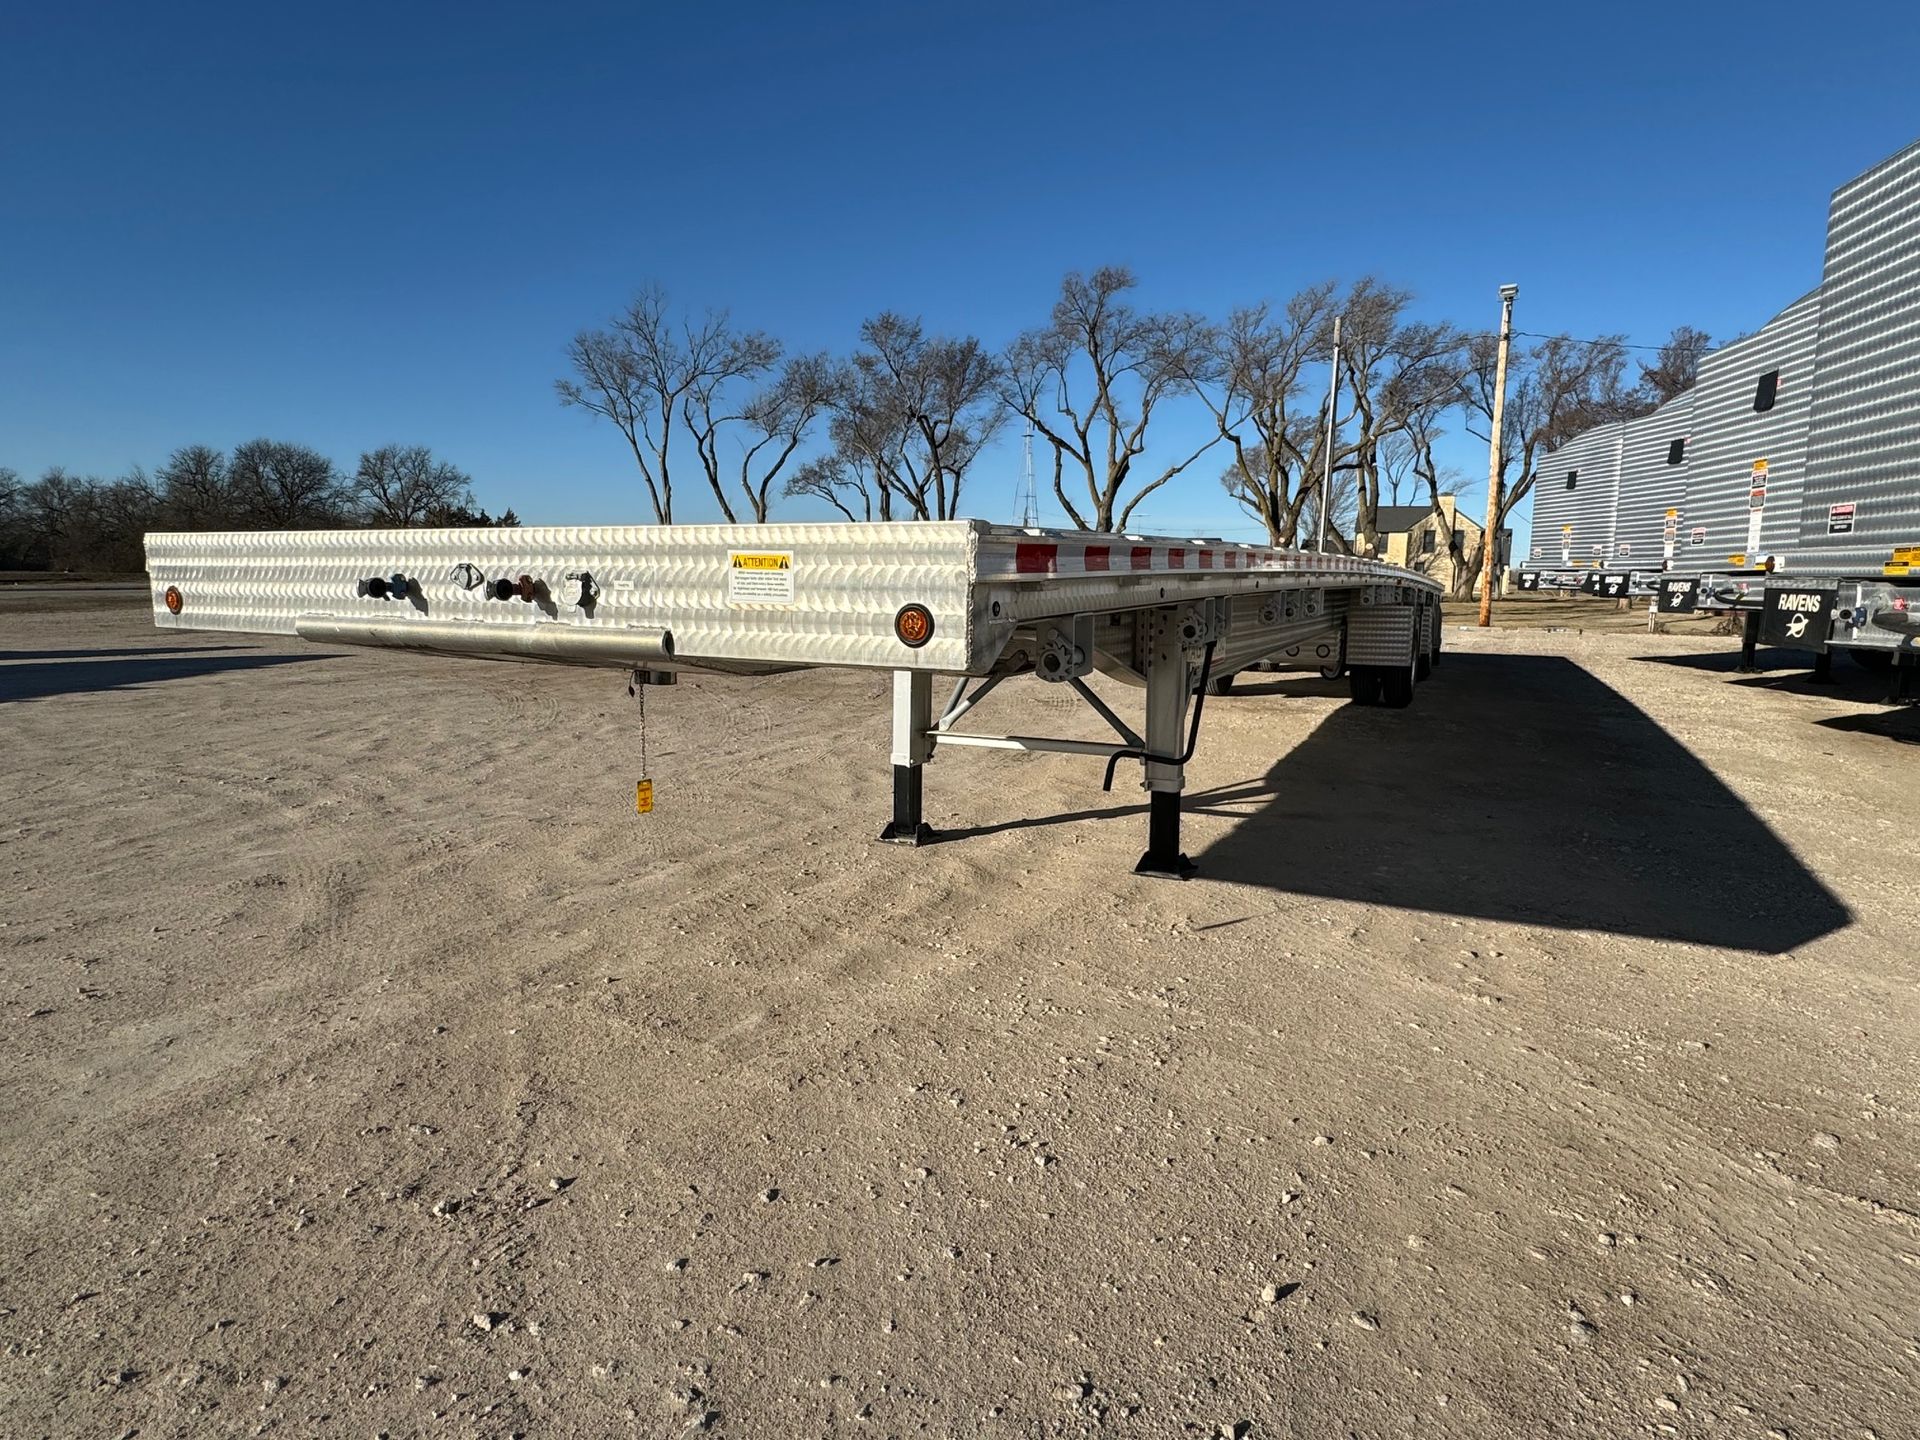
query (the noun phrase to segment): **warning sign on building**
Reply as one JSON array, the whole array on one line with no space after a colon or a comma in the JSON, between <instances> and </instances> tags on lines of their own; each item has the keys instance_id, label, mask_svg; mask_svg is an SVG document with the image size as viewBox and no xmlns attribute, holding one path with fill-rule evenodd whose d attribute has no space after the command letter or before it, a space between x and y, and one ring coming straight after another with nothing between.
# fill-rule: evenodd
<instances>
[{"instance_id":1,"label":"warning sign on building","mask_svg":"<svg viewBox=\"0 0 1920 1440\"><path fill-rule=\"evenodd\" d=\"M729 551L728 604L739 606L793 604L796 598L792 552Z\"/></svg>"},{"instance_id":2,"label":"warning sign on building","mask_svg":"<svg viewBox=\"0 0 1920 1440\"><path fill-rule=\"evenodd\" d=\"M1856 505L1853 501L1830 505L1828 518L1827 533L1832 535L1851 534L1854 529Z\"/></svg>"}]
</instances>

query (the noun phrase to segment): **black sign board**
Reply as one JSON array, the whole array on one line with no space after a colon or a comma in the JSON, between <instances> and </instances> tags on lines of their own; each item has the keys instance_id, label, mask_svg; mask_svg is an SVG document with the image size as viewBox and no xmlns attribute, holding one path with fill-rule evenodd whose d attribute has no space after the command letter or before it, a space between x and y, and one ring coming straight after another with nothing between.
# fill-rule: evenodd
<instances>
[{"instance_id":1,"label":"black sign board","mask_svg":"<svg viewBox=\"0 0 1920 1440\"><path fill-rule=\"evenodd\" d=\"M1825 648L1838 591L1829 589L1793 589L1769 587L1762 612L1759 637L1762 643L1819 651Z\"/></svg>"},{"instance_id":2,"label":"black sign board","mask_svg":"<svg viewBox=\"0 0 1920 1440\"><path fill-rule=\"evenodd\" d=\"M1832 535L1849 534L1854 531L1856 505L1853 501L1831 505L1829 509L1827 533Z\"/></svg>"},{"instance_id":3,"label":"black sign board","mask_svg":"<svg viewBox=\"0 0 1920 1440\"><path fill-rule=\"evenodd\" d=\"M1623 571L1607 571L1598 573L1595 593L1606 598L1618 599L1627 595L1630 589L1631 573Z\"/></svg>"},{"instance_id":4,"label":"black sign board","mask_svg":"<svg viewBox=\"0 0 1920 1440\"><path fill-rule=\"evenodd\" d=\"M1540 587L1540 572L1536 570L1522 570L1517 573L1517 588L1524 591L1537 591Z\"/></svg>"},{"instance_id":5,"label":"black sign board","mask_svg":"<svg viewBox=\"0 0 1920 1440\"><path fill-rule=\"evenodd\" d=\"M1698 607L1700 583L1698 577L1670 577L1662 578L1658 586L1656 603L1658 611L1665 614L1694 612Z\"/></svg>"}]
</instances>

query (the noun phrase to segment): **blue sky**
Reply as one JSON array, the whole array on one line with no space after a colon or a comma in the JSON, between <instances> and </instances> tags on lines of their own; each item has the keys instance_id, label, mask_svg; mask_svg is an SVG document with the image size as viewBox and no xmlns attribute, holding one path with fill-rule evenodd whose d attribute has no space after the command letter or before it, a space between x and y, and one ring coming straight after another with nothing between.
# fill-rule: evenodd
<instances>
[{"instance_id":1,"label":"blue sky","mask_svg":"<svg viewBox=\"0 0 1920 1440\"><path fill-rule=\"evenodd\" d=\"M1723 336L1751 329L1818 281L1827 197L1835 185L1920 135L1920 11L1909 5L1372 6L894 3L811 6L12 6L0 21L0 465L114 475L190 441L227 446L260 434L309 442L349 468L362 448L423 442L472 473L481 502L541 523L644 519L639 477L612 429L554 401L565 341L654 280L691 307L722 306L800 350L850 347L860 318L889 307L998 344L1043 319L1064 270L1125 263L1142 277L1141 303L1207 312L1370 271L1418 293L1421 314L1490 326L1502 281L1520 283L1517 328L1658 340L1681 321ZM1251 535L1204 461L1135 517L1141 528ZM971 512L1011 519L1021 460L1014 431L968 482ZM1464 471L1484 475L1484 450L1463 439L1449 453ZM686 483L685 520L714 514ZM1198 421L1169 415L1166 450Z\"/></svg>"}]
</instances>

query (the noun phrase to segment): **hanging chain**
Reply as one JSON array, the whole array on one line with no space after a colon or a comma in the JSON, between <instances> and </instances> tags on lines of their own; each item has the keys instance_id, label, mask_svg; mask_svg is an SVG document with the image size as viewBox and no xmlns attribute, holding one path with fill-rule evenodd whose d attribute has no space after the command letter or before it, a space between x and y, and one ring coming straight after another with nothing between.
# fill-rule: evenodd
<instances>
[{"instance_id":1,"label":"hanging chain","mask_svg":"<svg viewBox=\"0 0 1920 1440\"><path fill-rule=\"evenodd\" d=\"M648 764L645 697L648 687L645 683L634 686L634 690L637 703L640 753L640 773L642 778L647 778L650 774Z\"/></svg>"}]
</instances>

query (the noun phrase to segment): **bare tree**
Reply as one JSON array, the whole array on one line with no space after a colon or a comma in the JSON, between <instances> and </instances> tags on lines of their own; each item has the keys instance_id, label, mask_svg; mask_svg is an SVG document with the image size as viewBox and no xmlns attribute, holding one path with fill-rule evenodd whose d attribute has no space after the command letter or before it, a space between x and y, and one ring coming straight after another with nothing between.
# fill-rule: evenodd
<instances>
[{"instance_id":1,"label":"bare tree","mask_svg":"<svg viewBox=\"0 0 1920 1440\"><path fill-rule=\"evenodd\" d=\"M1005 407L1028 420L1053 449L1053 491L1076 527L1101 531L1124 530L1139 504L1221 441L1218 433L1120 500L1144 451L1151 417L1161 402L1215 379L1220 371L1215 333L1201 317L1188 313L1140 313L1123 298L1137 283L1129 269L1107 266L1087 276L1072 271L1064 279L1048 325L1022 334L1007 350L1001 392ZM1086 491L1080 504L1070 497L1064 480L1069 461Z\"/></svg>"},{"instance_id":2,"label":"bare tree","mask_svg":"<svg viewBox=\"0 0 1920 1440\"><path fill-rule=\"evenodd\" d=\"M106 484L93 484L87 514L88 532L83 538L73 561L77 566L130 574L144 569L144 535L157 524L163 511L163 497L142 467L136 465L127 475Z\"/></svg>"},{"instance_id":3,"label":"bare tree","mask_svg":"<svg viewBox=\"0 0 1920 1440\"><path fill-rule=\"evenodd\" d=\"M1382 441L1378 454L1380 479L1390 505L1398 507L1403 504L1403 492L1414 493L1420 480L1418 469L1419 452L1414 438L1405 430Z\"/></svg>"},{"instance_id":4,"label":"bare tree","mask_svg":"<svg viewBox=\"0 0 1920 1440\"><path fill-rule=\"evenodd\" d=\"M1404 320L1409 294L1367 277L1342 294L1329 282L1296 293L1277 314L1266 304L1235 310L1222 331L1223 378L1219 401L1207 400L1234 455L1222 478L1229 493L1265 527L1274 545L1298 544L1303 531L1318 534L1323 489L1330 469L1333 483L1326 533L1332 545L1372 553L1377 547L1377 515L1384 475L1398 452L1403 474L1411 463L1400 442L1417 419L1458 403L1463 356L1461 335L1449 325ZM1336 437L1329 467L1326 380L1306 386L1307 369L1331 354L1332 319L1337 312L1343 317ZM1299 408L1310 392L1312 409Z\"/></svg>"},{"instance_id":5,"label":"bare tree","mask_svg":"<svg viewBox=\"0 0 1920 1440\"><path fill-rule=\"evenodd\" d=\"M720 436L727 425L740 424L747 432L738 463L738 484L752 518L758 523L767 522L773 486L831 398L834 384L833 365L823 353L791 359L774 382L731 409L722 399L727 388L720 377L696 387L683 403L683 412L711 487L728 522L738 519L723 484ZM758 373L771 365L779 349L767 340L769 358L763 366L752 356L739 374Z\"/></svg>"},{"instance_id":6,"label":"bare tree","mask_svg":"<svg viewBox=\"0 0 1920 1440\"><path fill-rule=\"evenodd\" d=\"M239 508L226 457L222 451L205 445L188 445L176 449L157 473L168 524L190 529L226 526L236 523Z\"/></svg>"},{"instance_id":7,"label":"bare tree","mask_svg":"<svg viewBox=\"0 0 1920 1440\"><path fill-rule=\"evenodd\" d=\"M89 503L89 485L59 466L49 467L39 479L21 488L16 502L27 561L30 567L69 568L75 541Z\"/></svg>"},{"instance_id":8,"label":"bare tree","mask_svg":"<svg viewBox=\"0 0 1920 1440\"><path fill-rule=\"evenodd\" d=\"M1435 447L1443 432L1439 424L1443 413L1438 408L1418 410L1386 449L1391 450L1408 481L1423 489L1438 532L1444 539L1454 595L1468 594L1470 583L1463 538L1463 528L1447 521L1442 495L1452 495L1457 503L1477 487L1463 480L1455 469L1441 466L1435 456ZM1455 404L1463 392L1456 392Z\"/></svg>"},{"instance_id":9,"label":"bare tree","mask_svg":"<svg viewBox=\"0 0 1920 1440\"><path fill-rule=\"evenodd\" d=\"M1503 420L1500 465L1503 494L1499 515L1487 515L1480 542L1469 559L1461 593L1471 593L1488 561L1490 546L1504 530L1515 507L1529 495L1539 475L1539 461L1548 451L1582 430L1635 411L1629 395L1622 386L1627 354L1620 336L1580 341L1563 334L1515 352L1509 363L1509 391ZM1472 342L1463 392L1468 431L1486 441L1493 402L1498 341L1492 336L1475 336Z\"/></svg>"},{"instance_id":10,"label":"bare tree","mask_svg":"<svg viewBox=\"0 0 1920 1440\"><path fill-rule=\"evenodd\" d=\"M666 292L657 285L646 289L605 329L580 332L568 346L568 356L576 376L555 381L561 404L579 407L610 420L626 440L642 475L657 521L672 524L671 444L677 416L686 400L707 386L714 395L729 381L763 372L779 359L779 344L759 332L735 333L725 311L708 311L698 322L671 318ZM710 475L723 510L732 515L714 475Z\"/></svg>"},{"instance_id":11,"label":"bare tree","mask_svg":"<svg viewBox=\"0 0 1920 1440\"><path fill-rule=\"evenodd\" d=\"M313 449L293 443L259 439L236 446L228 469L240 520L248 528L307 528L339 525L346 517L346 497L331 461Z\"/></svg>"},{"instance_id":12,"label":"bare tree","mask_svg":"<svg viewBox=\"0 0 1920 1440\"><path fill-rule=\"evenodd\" d=\"M809 497L824 500L851 521L868 522L876 519L876 496L880 519L891 519L891 493L877 481L871 466L858 451L837 450L808 461L793 472L783 492L789 497Z\"/></svg>"},{"instance_id":13,"label":"bare tree","mask_svg":"<svg viewBox=\"0 0 1920 1440\"><path fill-rule=\"evenodd\" d=\"M1341 358L1345 384L1354 408L1354 431L1349 444L1354 488L1350 534L1354 551L1371 555L1378 551L1377 515L1381 485L1381 447L1422 419L1458 405L1465 368L1465 337L1452 325L1404 319L1412 295L1368 277L1355 285L1345 300Z\"/></svg>"},{"instance_id":14,"label":"bare tree","mask_svg":"<svg viewBox=\"0 0 1920 1440\"><path fill-rule=\"evenodd\" d=\"M998 402L999 363L975 337L928 336L919 320L885 312L861 324L861 348L833 373L830 436L841 464L833 473L840 478L828 488L843 492L850 480L873 486L882 519L892 519L897 507L917 519L951 519L958 515L966 473L1005 418ZM816 469L808 480L819 482L828 472Z\"/></svg>"},{"instance_id":15,"label":"bare tree","mask_svg":"<svg viewBox=\"0 0 1920 1440\"><path fill-rule=\"evenodd\" d=\"M1653 364L1641 363L1638 390L1652 408L1690 389L1695 383L1701 358L1712 349L1712 341L1707 332L1683 324L1675 328L1660 349Z\"/></svg>"},{"instance_id":16,"label":"bare tree","mask_svg":"<svg viewBox=\"0 0 1920 1440\"><path fill-rule=\"evenodd\" d=\"M0 466L0 570L23 567L26 541L22 523L21 504L22 486L17 471L9 467Z\"/></svg>"},{"instance_id":17,"label":"bare tree","mask_svg":"<svg viewBox=\"0 0 1920 1440\"><path fill-rule=\"evenodd\" d=\"M1328 352L1336 288L1329 282L1297 292L1277 314L1265 303L1232 311L1219 337L1222 389L1217 401L1201 391L1232 454L1221 479L1229 494L1266 528L1271 544L1289 546L1296 544L1304 505L1319 481L1318 459L1325 428L1324 383L1317 409L1300 410L1306 366Z\"/></svg>"},{"instance_id":18,"label":"bare tree","mask_svg":"<svg viewBox=\"0 0 1920 1440\"><path fill-rule=\"evenodd\" d=\"M367 523L378 526L405 527L447 523L445 517L472 509L471 477L451 464L435 459L429 447L388 445L362 454L350 485Z\"/></svg>"}]
</instances>

